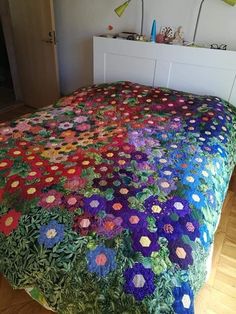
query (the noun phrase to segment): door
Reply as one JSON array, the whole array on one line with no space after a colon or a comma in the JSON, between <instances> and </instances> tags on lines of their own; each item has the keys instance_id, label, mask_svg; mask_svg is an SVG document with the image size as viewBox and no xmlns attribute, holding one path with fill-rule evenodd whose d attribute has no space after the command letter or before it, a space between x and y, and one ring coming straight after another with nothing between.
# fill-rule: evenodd
<instances>
[{"instance_id":1,"label":"door","mask_svg":"<svg viewBox=\"0 0 236 314\"><path fill-rule=\"evenodd\" d=\"M53 0L9 0L9 4L13 30L16 56L18 70L22 92L23 102L27 105L39 108L50 104L59 98L60 94L59 89L58 68L57 59L56 45L55 26L53 6Z\"/></svg>"}]
</instances>

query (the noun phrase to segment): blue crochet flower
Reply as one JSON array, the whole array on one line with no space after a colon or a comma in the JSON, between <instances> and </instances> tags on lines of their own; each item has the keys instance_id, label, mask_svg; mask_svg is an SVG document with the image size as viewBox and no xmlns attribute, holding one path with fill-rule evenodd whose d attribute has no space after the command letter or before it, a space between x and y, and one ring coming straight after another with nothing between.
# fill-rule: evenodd
<instances>
[{"instance_id":1,"label":"blue crochet flower","mask_svg":"<svg viewBox=\"0 0 236 314\"><path fill-rule=\"evenodd\" d=\"M208 249L212 242L212 240L210 236L209 232L206 225L201 225L199 229L200 235L200 239L201 243L206 250L208 250Z\"/></svg>"},{"instance_id":2,"label":"blue crochet flower","mask_svg":"<svg viewBox=\"0 0 236 314\"><path fill-rule=\"evenodd\" d=\"M112 249L106 248L105 246L102 245L98 246L93 250L92 250L87 253L88 267L89 271L97 274L98 276L103 277L105 276L116 268L116 254L114 250Z\"/></svg>"},{"instance_id":3,"label":"blue crochet flower","mask_svg":"<svg viewBox=\"0 0 236 314\"><path fill-rule=\"evenodd\" d=\"M141 301L147 296L153 294L155 290L155 286L154 281L155 276L152 270L148 268L145 268L141 263L137 263L131 268L126 269L125 273L124 274L126 281L124 287L125 292L128 293L133 294L135 298L137 301Z\"/></svg>"},{"instance_id":4,"label":"blue crochet flower","mask_svg":"<svg viewBox=\"0 0 236 314\"><path fill-rule=\"evenodd\" d=\"M200 167L201 168L205 167L205 166L207 163L207 158L205 156L197 155L199 156L194 156L194 157L191 161L192 165L193 163L193 168L196 169L196 167Z\"/></svg>"},{"instance_id":5,"label":"blue crochet flower","mask_svg":"<svg viewBox=\"0 0 236 314\"><path fill-rule=\"evenodd\" d=\"M182 283L181 287L175 287L173 290L173 295L175 299L173 306L175 313L184 314L194 314L194 295L192 290L189 284L184 282L185 283Z\"/></svg>"},{"instance_id":6,"label":"blue crochet flower","mask_svg":"<svg viewBox=\"0 0 236 314\"><path fill-rule=\"evenodd\" d=\"M188 200L189 204L191 204L197 209L202 209L202 208L205 204L205 197L202 192L201 192L197 190L191 190L186 193L186 199Z\"/></svg>"},{"instance_id":7,"label":"blue crochet flower","mask_svg":"<svg viewBox=\"0 0 236 314\"><path fill-rule=\"evenodd\" d=\"M199 186L199 180L196 174L194 174L187 170L188 171L184 172L182 177L181 182L185 185L189 186L193 188L197 188L195 187Z\"/></svg>"},{"instance_id":8,"label":"blue crochet flower","mask_svg":"<svg viewBox=\"0 0 236 314\"><path fill-rule=\"evenodd\" d=\"M38 240L39 244L43 245L47 248L51 248L56 244L62 241L64 237L64 224L58 224L58 222L56 220L52 220L48 225L42 225L40 228L40 234Z\"/></svg>"}]
</instances>

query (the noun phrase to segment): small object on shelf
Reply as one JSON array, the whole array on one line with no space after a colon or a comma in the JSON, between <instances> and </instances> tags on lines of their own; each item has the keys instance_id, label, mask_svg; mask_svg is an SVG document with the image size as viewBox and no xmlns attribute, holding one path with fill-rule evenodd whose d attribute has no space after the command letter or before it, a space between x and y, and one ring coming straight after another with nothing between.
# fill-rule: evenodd
<instances>
[{"instance_id":1,"label":"small object on shelf","mask_svg":"<svg viewBox=\"0 0 236 314\"><path fill-rule=\"evenodd\" d=\"M160 33L158 34L157 34L156 38L156 42L159 43L164 43L164 35Z\"/></svg>"},{"instance_id":2,"label":"small object on shelf","mask_svg":"<svg viewBox=\"0 0 236 314\"><path fill-rule=\"evenodd\" d=\"M98 37L111 38L117 38L117 35L109 33L105 34L98 35L100 36Z\"/></svg>"},{"instance_id":3,"label":"small object on shelf","mask_svg":"<svg viewBox=\"0 0 236 314\"><path fill-rule=\"evenodd\" d=\"M184 34L183 27L181 26L179 26L176 31L174 35L174 38L171 43L175 45L183 45L184 41Z\"/></svg>"},{"instance_id":4,"label":"small object on shelf","mask_svg":"<svg viewBox=\"0 0 236 314\"><path fill-rule=\"evenodd\" d=\"M161 28L161 32L160 33L164 35L164 42L162 43L169 43L173 40L174 36L174 28L169 26L166 26Z\"/></svg>"},{"instance_id":5,"label":"small object on shelf","mask_svg":"<svg viewBox=\"0 0 236 314\"><path fill-rule=\"evenodd\" d=\"M210 47L211 49L226 50L227 50L227 45L225 44L211 44Z\"/></svg>"},{"instance_id":6,"label":"small object on shelf","mask_svg":"<svg viewBox=\"0 0 236 314\"><path fill-rule=\"evenodd\" d=\"M143 35L136 35L135 40L138 41L146 42L147 40L145 36Z\"/></svg>"},{"instance_id":7,"label":"small object on shelf","mask_svg":"<svg viewBox=\"0 0 236 314\"><path fill-rule=\"evenodd\" d=\"M117 36L119 38L121 38L129 40L136 40L136 38L138 35L137 33L133 32L120 32L122 33L118 33Z\"/></svg>"},{"instance_id":8,"label":"small object on shelf","mask_svg":"<svg viewBox=\"0 0 236 314\"><path fill-rule=\"evenodd\" d=\"M155 43L156 41L156 20L153 20L152 28L151 33L150 42L151 42Z\"/></svg>"},{"instance_id":9,"label":"small object on shelf","mask_svg":"<svg viewBox=\"0 0 236 314\"><path fill-rule=\"evenodd\" d=\"M108 30L111 31L112 31L114 27L112 25L108 25Z\"/></svg>"}]
</instances>

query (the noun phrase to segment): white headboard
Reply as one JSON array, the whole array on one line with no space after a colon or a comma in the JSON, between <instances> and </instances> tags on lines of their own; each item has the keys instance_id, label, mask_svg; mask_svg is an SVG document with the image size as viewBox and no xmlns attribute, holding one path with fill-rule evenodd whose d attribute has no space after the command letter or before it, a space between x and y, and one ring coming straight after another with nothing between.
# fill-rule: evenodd
<instances>
[{"instance_id":1,"label":"white headboard","mask_svg":"<svg viewBox=\"0 0 236 314\"><path fill-rule=\"evenodd\" d=\"M131 41L127 40L98 37L94 37L94 83L108 83L116 81L125 80L147 85L165 87L184 91L192 93L218 96L230 102L236 106L236 52L201 48L177 46Z\"/></svg>"}]
</instances>

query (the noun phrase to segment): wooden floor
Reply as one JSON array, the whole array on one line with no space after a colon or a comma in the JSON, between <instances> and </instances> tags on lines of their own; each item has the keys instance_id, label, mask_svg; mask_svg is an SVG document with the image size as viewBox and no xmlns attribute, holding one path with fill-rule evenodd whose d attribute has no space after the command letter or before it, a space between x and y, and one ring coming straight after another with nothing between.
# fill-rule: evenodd
<instances>
[{"instance_id":1,"label":"wooden floor","mask_svg":"<svg viewBox=\"0 0 236 314\"><path fill-rule=\"evenodd\" d=\"M211 275L206 285L201 290L196 299L195 308L196 314L236 314L236 172L231 181L231 184L223 207L221 220L215 236L215 240L212 271ZM18 290L14 291L3 277L0 275L0 314L49 314L51 312L44 309L34 301L23 291ZM22 112L20 109L14 112L10 112L4 115L0 114L0 120L15 119L20 113L24 114L33 110L27 107L22 107Z\"/></svg>"},{"instance_id":2,"label":"wooden floor","mask_svg":"<svg viewBox=\"0 0 236 314\"><path fill-rule=\"evenodd\" d=\"M20 103L11 103L13 104L9 104L9 106L2 109L0 107L0 123L6 121L12 120L17 118L28 113L36 111L35 110L35 109L31 107L26 106Z\"/></svg>"},{"instance_id":3,"label":"wooden floor","mask_svg":"<svg viewBox=\"0 0 236 314\"><path fill-rule=\"evenodd\" d=\"M5 87L1 86L0 87L0 110L4 108L4 109L6 108L13 103L15 103L15 98L13 90L10 88Z\"/></svg>"},{"instance_id":4,"label":"wooden floor","mask_svg":"<svg viewBox=\"0 0 236 314\"><path fill-rule=\"evenodd\" d=\"M215 239L213 261L212 269L210 277L207 283L201 290L196 299L196 314L236 314L236 175L234 175L224 204L220 224L215 235Z\"/></svg>"}]
</instances>

